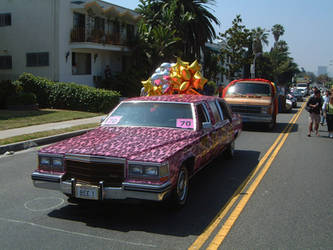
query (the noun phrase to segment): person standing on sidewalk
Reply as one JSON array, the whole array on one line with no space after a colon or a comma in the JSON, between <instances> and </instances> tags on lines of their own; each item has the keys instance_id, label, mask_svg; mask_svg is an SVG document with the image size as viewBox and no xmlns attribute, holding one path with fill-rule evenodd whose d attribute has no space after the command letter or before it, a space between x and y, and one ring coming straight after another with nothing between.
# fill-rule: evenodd
<instances>
[{"instance_id":1,"label":"person standing on sidewalk","mask_svg":"<svg viewBox=\"0 0 333 250\"><path fill-rule=\"evenodd\" d=\"M326 113L326 107L329 102L330 97L330 93L327 89L325 92L325 96L323 96L323 100L322 113L320 125L321 123L322 127L325 123Z\"/></svg>"},{"instance_id":2,"label":"person standing on sidewalk","mask_svg":"<svg viewBox=\"0 0 333 250\"><path fill-rule=\"evenodd\" d=\"M326 121L328 129L329 137L332 138L333 138L333 96L330 96L329 103L326 104Z\"/></svg>"},{"instance_id":3,"label":"person standing on sidewalk","mask_svg":"<svg viewBox=\"0 0 333 250\"><path fill-rule=\"evenodd\" d=\"M313 122L314 124L314 128L316 135L319 135L318 131L320 119L320 111L322 107L323 102L320 93L319 89L315 90L314 95L310 97L306 105L307 109L309 112L309 126L308 137L310 137L313 130Z\"/></svg>"}]
</instances>

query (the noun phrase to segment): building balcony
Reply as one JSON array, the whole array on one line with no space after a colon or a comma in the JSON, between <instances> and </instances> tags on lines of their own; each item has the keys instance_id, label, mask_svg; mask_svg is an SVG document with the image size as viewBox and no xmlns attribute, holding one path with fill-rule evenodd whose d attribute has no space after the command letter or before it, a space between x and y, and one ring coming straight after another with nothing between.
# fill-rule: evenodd
<instances>
[{"instance_id":1,"label":"building balcony","mask_svg":"<svg viewBox=\"0 0 333 250\"><path fill-rule=\"evenodd\" d=\"M120 32L105 33L103 30L98 30L94 29L90 31L88 31L84 28L83 28L77 27L79 28L73 28L71 31L70 39L71 43L95 43L103 45L110 45L129 46L131 43L131 39L124 39L121 34Z\"/></svg>"}]
</instances>

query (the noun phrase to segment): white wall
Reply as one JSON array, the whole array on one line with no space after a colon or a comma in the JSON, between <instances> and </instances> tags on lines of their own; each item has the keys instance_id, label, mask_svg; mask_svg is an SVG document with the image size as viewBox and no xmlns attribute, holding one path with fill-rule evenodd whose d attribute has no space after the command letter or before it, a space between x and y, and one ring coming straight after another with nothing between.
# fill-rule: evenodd
<instances>
[{"instance_id":1,"label":"white wall","mask_svg":"<svg viewBox=\"0 0 333 250\"><path fill-rule=\"evenodd\" d=\"M0 13L11 13L12 22L11 26L0 27L0 55L12 55L12 70L3 72L0 69L0 79L2 74L6 74L10 72L15 77L24 72L30 72L34 74L51 78L53 74L52 70L55 66L53 58L55 51L52 49L54 44L54 32L53 19L49 16L53 17L53 0L0 0ZM32 53L35 52L49 52L49 66L37 67L26 67L26 53ZM9 52L4 53L4 49Z\"/></svg>"}]
</instances>

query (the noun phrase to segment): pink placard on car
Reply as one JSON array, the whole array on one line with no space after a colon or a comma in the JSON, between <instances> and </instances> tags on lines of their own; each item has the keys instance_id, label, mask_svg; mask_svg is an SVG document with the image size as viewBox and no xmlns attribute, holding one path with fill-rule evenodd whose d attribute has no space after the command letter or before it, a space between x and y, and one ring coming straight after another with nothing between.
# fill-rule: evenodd
<instances>
[{"instance_id":1,"label":"pink placard on car","mask_svg":"<svg viewBox=\"0 0 333 250\"><path fill-rule=\"evenodd\" d=\"M118 124L122 117L123 116L113 116L109 117L106 121L105 124L110 125L114 125Z\"/></svg>"},{"instance_id":2,"label":"pink placard on car","mask_svg":"<svg viewBox=\"0 0 333 250\"><path fill-rule=\"evenodd\" d=\"M177 119L176 122L176 127L183 128L192 128L194 127L193 120L194 119Z\"/></svg>"}]
</instances>

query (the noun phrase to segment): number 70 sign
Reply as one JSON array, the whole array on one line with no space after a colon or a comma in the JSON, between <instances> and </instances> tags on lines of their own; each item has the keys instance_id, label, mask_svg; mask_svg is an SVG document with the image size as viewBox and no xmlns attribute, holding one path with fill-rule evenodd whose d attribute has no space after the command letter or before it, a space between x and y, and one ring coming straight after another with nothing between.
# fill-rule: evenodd
<instances>
[{"instance_id":1,"label":"number 70 sign","mask_svg":"<svg viewBox=\"0 0 333 250\"><path fill-rule=\"evenodd\" d=\"M185 128L192 128L194 127L193 120L194 119L177 119L176 122L176 127Z\"/></svg>"}]
</instances>

